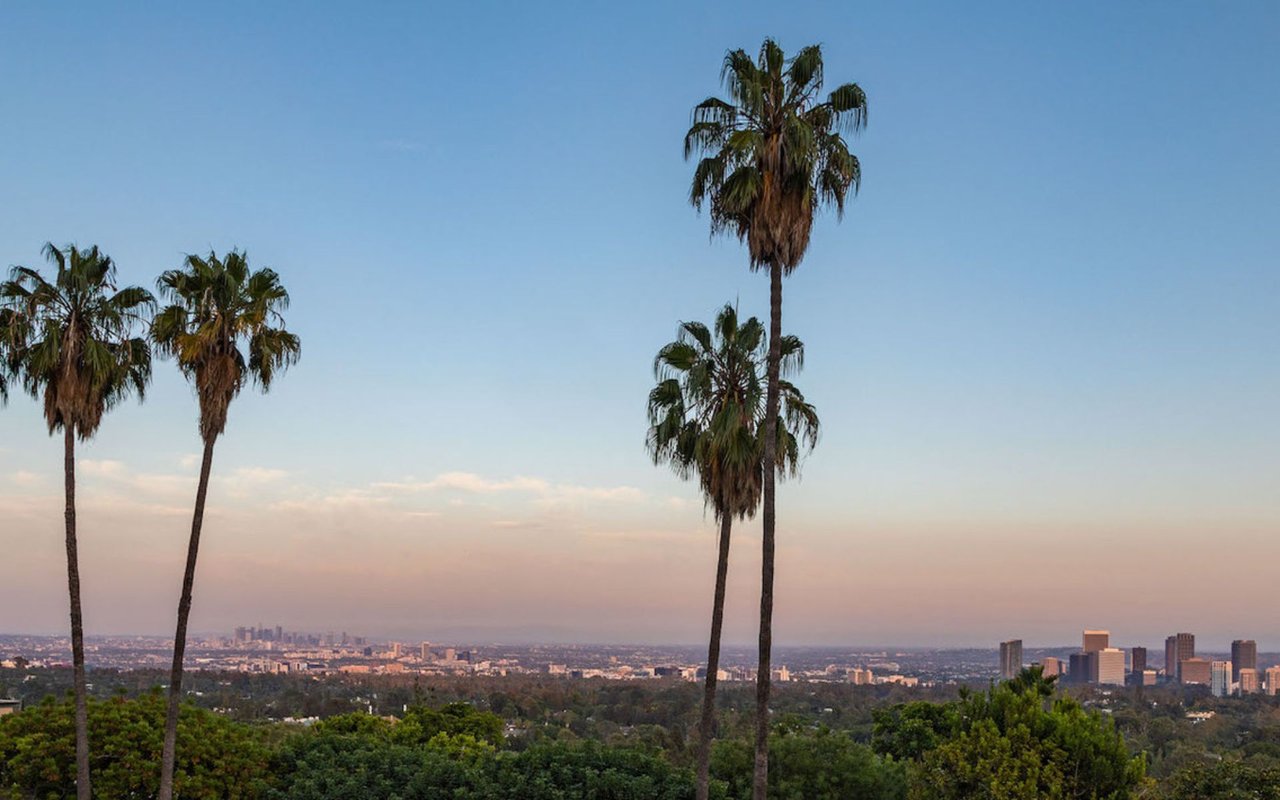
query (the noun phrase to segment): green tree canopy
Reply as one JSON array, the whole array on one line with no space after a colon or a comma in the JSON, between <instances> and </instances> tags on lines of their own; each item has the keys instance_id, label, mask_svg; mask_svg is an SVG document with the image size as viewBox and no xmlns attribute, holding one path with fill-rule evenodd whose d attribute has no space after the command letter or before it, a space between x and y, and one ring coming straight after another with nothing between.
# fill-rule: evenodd
<instances>
[{"instance_id":1,"label":"green tree canopy","mask_svg":"<svg viewBox=\"0 0 1280 800\"><path fill-rule=\"evenodd\" d=\"M262 796L268 777L268 750L253 728L230 721L206 710L184 705L178 728L181 745L175 780L181 798L245 800ZM163 697L152 693L137 699L89 700L89 732L94 746L91 757L95 796L106 798L155 797L159 783L159 765L165 709ZM49 700L16 714L0 717L0 794L7 792L18 798L70 797L76 794L75 738L72 703Z\"/></svg>"}]
</instances>

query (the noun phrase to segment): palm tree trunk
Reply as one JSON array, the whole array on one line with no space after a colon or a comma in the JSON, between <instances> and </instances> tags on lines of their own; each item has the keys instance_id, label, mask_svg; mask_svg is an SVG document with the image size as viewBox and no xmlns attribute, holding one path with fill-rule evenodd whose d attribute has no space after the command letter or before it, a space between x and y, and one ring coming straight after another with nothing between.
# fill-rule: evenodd
<instances>
[{"instance_id":1,"label":"palm tree trunk","mask_svg":"<svg viewBox=\"0 0 1280 800\"><path fill-rule=\"evenodd\" d=\"M205 440L182 589L178 610L162 753L161 774L158 800L172 800L176 753L176 740L181 698L181 688L188 621L191 604L194 578L215 440L215 436L208 436Z\"/></svg>"},{"instance_id":2,"label":"palm tree trunk","mask_svg":"<svg viewBox=\"0 0 1280 800\"><path fill-rule=\"evenodd\" d=\"M64 421L65 528L73 665L76 744L76 790L78 800L90 800L92 792L89 765L89 751L84 643L77 545L75 498L75 425Z\"/></svg>"},{"instance_id":3,"label":"palm tree trunk","mask_svg":"<svg viewBox=\"0 0 1280 800\"><path fill-rule=\"evenodd\" d=\"M776 518L775 512L777 444L777 422L780 400L779 380L781 349L782 269L780 264L774 262L770 267L770 325L767 376L762 513L762 578L760 608L759 657L757 676L756 739L753 787L753 800L765 800L768 780L768 766L769 706L771 686L771 655Z\"/></svg>"},{"instance_id":4,"label":"palm tree trunk","mask_svg":"<svg viewBox=\"0 0 1280 800\"><path fill-rule=\"evenodd\" d=\"M709 763L714 724L715 702L728 562L732 521L732 513L722 513L717 569L704 694L699 735L696 800L707 800L709 792Z\"/></svg>"}]
</instances>

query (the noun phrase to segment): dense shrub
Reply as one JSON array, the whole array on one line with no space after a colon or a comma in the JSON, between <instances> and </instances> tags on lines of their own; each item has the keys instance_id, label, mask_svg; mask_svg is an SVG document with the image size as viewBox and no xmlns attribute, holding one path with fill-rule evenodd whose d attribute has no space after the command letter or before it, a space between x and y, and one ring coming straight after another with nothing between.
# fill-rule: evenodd
<instances>
[{"instance_id":1,"label":"dense shrub","mask_svg":"<svg viewBox=\"0 0 1280 800\"><path fill-rule=\"evenodd\" d=\"M260 797L268 779L268 752L259 733L250 726L234 723L210 712L185 705L180 712L175 786L181 798L237 800ZM89 701L89 731L94 794L103 798L152 798L158 789L165 703L164 697L154 693L135 700ZM21 713L0 718L0 791L14 798L59 798L75 796L75 756L73 702L48 700Z\"/></svg>"}]
</instances>

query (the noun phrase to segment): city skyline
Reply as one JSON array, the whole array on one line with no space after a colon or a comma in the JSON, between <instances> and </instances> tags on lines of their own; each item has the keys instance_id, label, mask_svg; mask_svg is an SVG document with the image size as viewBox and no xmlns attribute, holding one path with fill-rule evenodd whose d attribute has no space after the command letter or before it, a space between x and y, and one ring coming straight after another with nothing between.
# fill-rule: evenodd
<instances>
[{"instance_id":1,"label":"city skyline","mask_svg":"<svg viewBox=\"0 0 1280 800\"><path fill-rule=\"evenodd\" d=\"M806 341L806 370L796 379L823 417L823 437L798 480L781 486L776 631L779 644L980 645L1020 636L1027 648L1075 642L1082 620L1108 623L1116 641L1152 649L1172 630L1199 630L1213 650L1247 635L1263 650L1280 648L1271 566L1280 554L1280 434L1275 305L1280 234L1265 214L1280 207L1280 85L1269 79L1279 7L1266 5L960 9L936 2L905 11L819 3L803 16L758 3L731 15L709 8L514 9L494 20L474 9L397 9L375 17L258 8L12 7L0 29L9 152L0 169L13 209L0 220L0 265L38 265L43 242L98 244L119 263L121 282L149 285L188 252L244 247L255 264L278 269L294 298L288 322L304 339L307 356L267 398L245 393L232 412L211 485L192 630L222 631L264 612L299 630L322 622L378 635L578 642L704 642L715 530L695 486L651 466L643 447L653 356L682 320L706 320L727 300L763 317L767 289L734 240L713 240L686 200L691 168L679 150L692 105L715 91L722 52L776 35L789 50L822 38L829 74L859 81L870 97L870 127L852 145L864 164L864 187L841 223L820 216L804 267L786 284L786 329ZM87 634L170 633L197 470L195 400L171 363L158 362L147 403L115 409L79 458L82 579ZM66 628L60 443L48 437L37 405L17 392L0 412L0 632L57 634ZM752 642L758 618L759 521L734 530L725 642ZM52 58L45 43L56 39L75 52L110 44L101 64ZM452 83L435 78L464 60L476 67ZM510 102L511 125L479 97ZM485 42L466 44L455 32L481 26ZM79 132L84 117L103 120L91 140Z\"/></svg>"}]
</instances>

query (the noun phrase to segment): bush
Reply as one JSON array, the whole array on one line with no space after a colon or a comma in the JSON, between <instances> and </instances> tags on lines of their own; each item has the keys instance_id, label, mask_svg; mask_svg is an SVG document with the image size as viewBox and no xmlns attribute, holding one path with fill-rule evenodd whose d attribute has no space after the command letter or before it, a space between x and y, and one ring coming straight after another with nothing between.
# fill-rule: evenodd
<instances>
[{"instance_id":1,"label":"bush","mask_svg":"<svg viewBox=\"0 0 1280 800\"><path fill-rule=\"evenodd\" d=\"M183 706L180 713L174 789L181 797L201 800L255 798L264 792L268 776L268 752L256 730L195 707ZM166 699L156 692L137 699L89 700L90 765L95 795L105 798L152 797L157 793ZM75 759L74 702L49 699L37 706L0 719L0 790L15 798L75 796Z\"/></svg>"}]
</instances>

